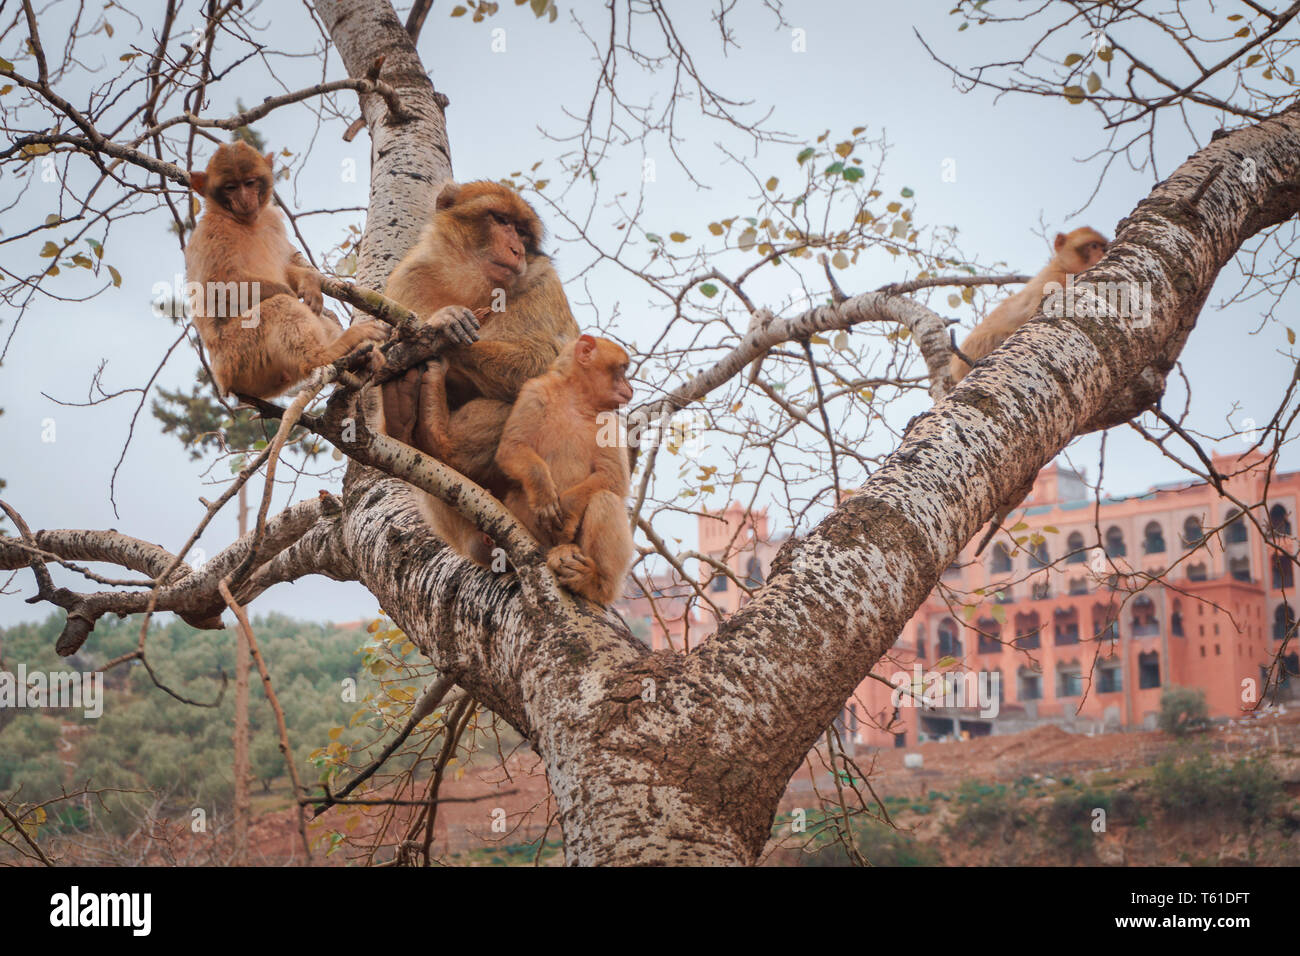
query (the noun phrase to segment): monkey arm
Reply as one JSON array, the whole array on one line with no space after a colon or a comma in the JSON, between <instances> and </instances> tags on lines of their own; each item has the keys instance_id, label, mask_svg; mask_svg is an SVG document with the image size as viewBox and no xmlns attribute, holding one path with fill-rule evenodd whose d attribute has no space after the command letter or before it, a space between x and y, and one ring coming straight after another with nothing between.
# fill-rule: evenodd
<instances>
[{"instance_id":1,"label":"monkey arm","mask_svg":"<svg viewBox=\"0 0 1300 956\"><path fill-rule=\"evenodd\" d=\"M512 411L503 430L496 454L497 465L506 476L516 481L523 488L529 507L536 513L539 524L550 531L562 525L562 513L558 494L550 468L534 448L536 437L546 426L547 407L539 388L526 387Z\"/></svg>"},{"instance_id":2,"label":"monkey arm","mask_svg":"<svg viewBox=\"0 0 1300 956\"><path fill-rule=\"evenodd\" d=\"M626 499L630 479L626 467L626 451L622 446L612 448L599 448L593 464L593 470L586 478L561 492L560 499L564 524L559 540L572 541L593 497L600 492L610 492Z\"/></svg>"},{"instance_id":3,"label":"monkey arm","mask_svg":"<svg viewBox=\"0 0 1300 956\"><path fill-rule=\"evenodd\" d=\"M521 383L544 374L557 354L558 344L548 347L532 340L510 341L495 339L481 339L458 351L466 360L458 363L453 359L453 369L469 381L477 392L485 397L510 402L519 394Z\"/></svg>"}]
</instances>

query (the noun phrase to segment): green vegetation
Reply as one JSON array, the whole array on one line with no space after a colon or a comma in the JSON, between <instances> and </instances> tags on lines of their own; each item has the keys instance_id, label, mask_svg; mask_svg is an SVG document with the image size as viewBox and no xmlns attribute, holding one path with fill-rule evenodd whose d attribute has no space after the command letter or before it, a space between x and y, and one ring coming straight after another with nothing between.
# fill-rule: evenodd
<instances>
[{"instance_id":1,"label":"green vegetation","mask_svg":"<svg viewBox=\"0 0 1300 956\"><path fill-rule=\"evenodd\" d=\"M1197 688L1170 686L1163 691L1161 697L1161 709L1158 720L1158 727L1166 733L1180 737L1205 728L1208 724L1208 710L1203 689Z\"/></svg>"},{"instance_id":2,"label":"green vegetation","mask_svg":"<svg viewBox=\"0 0 1300 956\"><path fill-rule=\"evenodd\" d=\"M1263 761L1243 759L1231 765L1218 763L1207 753L1202 752L1190 758L1179 760L1174 756L1167 756L1157 764L1151 783L1152 796L1171 818L1219 817L1246 825L1265 819L1283 795L1283 787L1273 769Z\"/></svg>"},{"instance_id":3,"label":"green vegetation","mask_svg":"<svg viewBox=\"0 0 1300 956\"><path fill-rule=\"evenodd\" d=\"M46 800L82 786L156 792L170 809L202 807L210 812L228 803L233 793L233 686L222 689L234 667L234 631L197 631L178 621L151 626L147 647L148 658L160 681L182 696L205 703L219 701L215 707L189 706L156 687L138 662L118 666L104 674L103 717L89 721L81 711L0 710L0 794L26 802ZM271 672L305 783L317 779L308 756L328 743L338 755L374 738L378 721L367 695L398 696L412 682L375 660L376 639L362 629L343 630L274 616L253 622L259 644ZM26 624L0 630L4 670L14 671L20 662L30 671L90 671L136 648L139 620L101 620L85 648L71 659L58 658L53 649L61 622L53 617L40 624ZM273 716L255 672L250 685L250 763L264 791L287 779ZM127 833L154 798L151 793L107 794L103 809L89 802L97 823L112 832ZM78 826L87 810L50 809L62 826Z\"/></svg>"}]
</instances>

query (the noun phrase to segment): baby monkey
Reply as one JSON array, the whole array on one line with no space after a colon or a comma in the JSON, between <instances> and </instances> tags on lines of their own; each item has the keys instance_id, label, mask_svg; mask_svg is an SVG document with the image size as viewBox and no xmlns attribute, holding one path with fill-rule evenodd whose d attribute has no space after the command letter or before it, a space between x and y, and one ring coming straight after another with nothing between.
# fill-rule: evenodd
<instances>
[{"instance_id":1,"label":"baby monkey","mask_svg":"<svg viewBox=\"0 0 1300 956\"><path fill-rule=\"evenodd\" d=\"M261 155L244 141L220 145L205 170L190 172L191 188L204 197L204 208L185 252L187 283L190 287L192 319L210 356L211 369L219 391L270 399L307 377L314 369L334 362L366 342L386 339L387 327L374 320L358 322L345 331L330 312L323 310L320 275L290 243L279 211L272 207L272 154Z\"/></svg>"},{"instance_id":2,"label":"baby monkey","mask_svg":"<svg viewBox=\"0 0 1300 956\"><path fill-rule=\"evenodd\" d=\"M631 400L633 391L626 377L630 362L626 351L610 340L584 334L561 353L545 374L525 382L505 424L495 459L504 474L520 485L507 493L503 503L542 545L549 548L547 565L565 588L605 606L620 597L635 549L625 503L631 484L624 428L618 420L617 409Z\"/></svg>"}]
</instances>

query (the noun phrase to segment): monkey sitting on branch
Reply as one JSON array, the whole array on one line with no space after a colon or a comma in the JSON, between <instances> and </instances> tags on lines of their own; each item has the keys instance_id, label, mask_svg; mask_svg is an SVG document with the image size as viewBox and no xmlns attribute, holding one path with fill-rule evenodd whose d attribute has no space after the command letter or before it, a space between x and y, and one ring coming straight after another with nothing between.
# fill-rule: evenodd
<instances>
[{"instance_id":1,"label":"monkey sitting on branch","mask_svg":"<svg viewBox=\"0 0 1300 956\"><path fill-rule=\"evenodd\" d=\"M982 320L962 343L959 350L972 363L977 362L998 347L1017 329L1035 315L1042 301L1045 286L1050 282L1065 283L1066 276L1086 271L1102 259L1109 241L1097 231L1089 227L1081 227L1067 234L1057 233L1054 243L1054 255L1047 265L1019 291L997 305L991 313ZM949 368L954 387L970 370L971 366L960 356L954 354Z\"/></svg>"},{"instance_id":2,"label":"monkey sitting on branch","mask_svg":"<svg viewBox=\"0 0 1300 956\"><path fill-rule=\"evenodd\" d=\"M519 485L507 493L503 503L548 551L547 564L564 587L605 606L620 598L634 550L626 503L631 484L625 432L616 410L631 400L633 391L627 379L629 356L619 345L607 339L584 335L559 355L547 373L525 383L505 423L495 458L502 472Z\"/></svg>"},{"instance_id":3,"label":"monkey sitting on branch","mask_svg":"<svg viewBox=\"0 0 1300 956\"><path fill-rule=\"evenodd\" d=\"M186 247L185 260L192 319L209 354L212 373L219 391L267 399L281 394L316 369L339 360L367 342L379 342L387 338L387 326L375 320L360 321L345 331L331 313L324 311L320 275L290 243L279 211L270 206L273 182L271 153L262 156L244 141L220 145L204 171L191 171L191 189L204 197L203 213Z\"/></svg>"}]
</instances>

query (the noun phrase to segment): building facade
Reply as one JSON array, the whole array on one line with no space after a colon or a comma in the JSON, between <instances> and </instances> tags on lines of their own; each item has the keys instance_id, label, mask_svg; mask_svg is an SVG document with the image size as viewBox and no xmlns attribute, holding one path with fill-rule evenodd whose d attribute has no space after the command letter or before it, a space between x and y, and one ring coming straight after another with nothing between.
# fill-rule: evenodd
<instances>
[{"instance_id":1,"label":"building facade","mask_svg":"<svg viewBox=\"0 0 1300 956\"><path fill-rule=\"evenodd\" d=\"M877 747L907 746L928 740L1017 731L1044 721L1087 732L1154 726L1164 689L1172 685L1203 689L1211 717L1240 716L1264 696L1289 695L1300 685L1295 636L1276 659L1295 618L1296 507L1300 497L1300 472L1270 473L1262 455L1213 456L1214 469L1225 476L1224 495L1203 482L1158 486L1143 494L1097 500L1080 475L1053 463L1041 472L1026 502L979 557L968 544L874 670L901 691L870 677L862 683L840 717L840 728L848 742ZM721 564L749 587L763 583L782 540L769 536L766 515L736 506L699 518L700 582L652 581L672 613L653 615L643 597L623 603L624 615L639 622L651 647L683 649L713 629L712 605L725 615L740 607L749 593L714 568Z\"/></svg>"}]
</instances>

